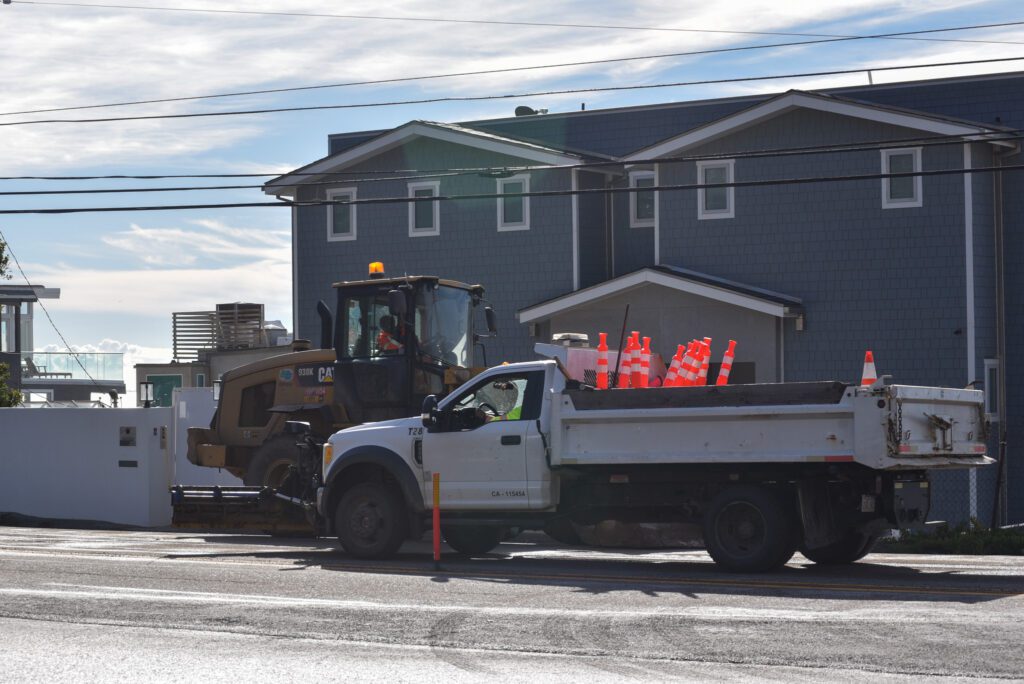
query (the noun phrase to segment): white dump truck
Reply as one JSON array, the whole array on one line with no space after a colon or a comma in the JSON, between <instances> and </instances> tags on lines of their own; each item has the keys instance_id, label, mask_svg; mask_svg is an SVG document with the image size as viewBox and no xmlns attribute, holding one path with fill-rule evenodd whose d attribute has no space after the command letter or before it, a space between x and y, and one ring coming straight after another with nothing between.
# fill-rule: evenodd
<instances>
[{"instance_id":1,"label":"white dump truck","mask_svg":"<svg viewBox=\"0 0 1024 684\"><path fill-rule=\"evenodd\" d=\"M707 549L718 566L730 571L765 572L785 564L797 550L818 563L850 563L866 555L882 530L923 527L930 507L929 471L937 470L989 465L982 391L895 385L883 378L870 387L821 382L596 391L568 378L556 361L544 360L492 367L441 401L427 396L422 416L368 424L336 432L323 447L322 478L315 503L326 534L336 535L346 552L361 558L393 554L405 539L421 535L428 527L433 505L432 474L439 473L442 528L448 545L465 554L485 553L495 547L510 528L541 529L611 520L638 522L687 522L701 524Z\"/></svg>"}]
</instances>

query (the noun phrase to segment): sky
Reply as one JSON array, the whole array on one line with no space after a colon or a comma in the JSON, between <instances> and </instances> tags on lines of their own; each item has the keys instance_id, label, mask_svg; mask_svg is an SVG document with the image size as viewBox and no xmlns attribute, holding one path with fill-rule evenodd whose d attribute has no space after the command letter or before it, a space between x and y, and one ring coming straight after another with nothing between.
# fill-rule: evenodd
<instances>
[{"instance_id":1,"label":"sky","mask_svg":"<svg viewBox=\"0 0 1024 684\"><path fill-rule=\"evenodd\" d=\"M867 83L869 69L898 65L907 69L871 73L875 83L1024 70L1024 61L914 69L928 63L1024 57L1024 25L924 34L911 39L870 39L675 57L651 56L812 40L783 33L855 36L1024 21L1018 1L862 0L702 3L655 0L613 3L602 0L485 3L450 0L442 5L414 0L354 5L320 0L289 1L131 0L116 7L98 2L14 0L0 8L0 176L49 176L260 173L260 178L146 180L0 180L0 193L244 184L252 187L198 191L0 196L0 210L70 207L124 207L271 201L259 188L263 181L326 155L328 134L388 128L416 119L453 122L510 116L518 104L556 112L617 107ZM171 313L213 309L218 302L263 302L267 318L291 326L290 210L281 206L103 213L0 215L0 228L30 282L62 290L60 299L45 302L60 335L40 313L35 324L36 350L62 350L65 341L78 350L126 352L126 364L171 360ZM28 111L305 86L312 86L637 57L651 58L601 64L207 99L39 113ZM360 104L514 93L524 96L501 100L380 106L269 114L109 122L23 123L36 120L204 113L287 107ZM854 74L529 97L539 91L615 87L857 69ZM606 28L443 22L429 20L601 25ZM16 268L13 283L26 282Z\"/></svg>"}]
</instances>

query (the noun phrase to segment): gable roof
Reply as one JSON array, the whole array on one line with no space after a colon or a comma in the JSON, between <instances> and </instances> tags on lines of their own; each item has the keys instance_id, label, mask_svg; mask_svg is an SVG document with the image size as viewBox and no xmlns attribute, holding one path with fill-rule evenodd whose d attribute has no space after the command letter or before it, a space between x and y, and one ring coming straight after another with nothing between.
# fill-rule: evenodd
<instances>
[{"instance_id":1,"label":"gable roof","mask_svg":"<svg viewBox=\"0 0 1024 684\"><path fill-rule=\"evenodd\" d=\"M336 154L326 157L267 182L262 189L267 194L279 195L294 192L294 186L313 180L316 176L341 170L407 143L414 138L421 137L467 146L495 153L519 158L542 165L578 164L585 159L579 155L505 136L453 124L414 120Z\"/></svg>"},{"instance_id":2,"label":"gable roof","mask_svg":"<svg viewBox=\"0 0 1024 684\"><path fill-rule=\"evenodd\" d=\"M625 161L637 161L666 156L715 140L800 108L814 110L942 135L962 136L966 139L985 140L988 136L1002 134L1004 130L950 117L944 117L892 107L882 106L824 94L792 90L750 107L636 151L625 157ZM992 144L1013 147L1014 143L1004 140L992 140Z\"/></svg>"},{"instance_id":3,"label":"gable roof","mask_svg":"<svg viewBox=\"0 0 1024 684\"><path fill-rule=\"evenodd\" d=\"M646 268L518 310L517 317L520 323L529 323L546 319L574 308L593 303L648 285L656 285L778 317L792 317L803 313L802 301L797 298L678 267L661 265Z\"/></svg>"}]
</instances>

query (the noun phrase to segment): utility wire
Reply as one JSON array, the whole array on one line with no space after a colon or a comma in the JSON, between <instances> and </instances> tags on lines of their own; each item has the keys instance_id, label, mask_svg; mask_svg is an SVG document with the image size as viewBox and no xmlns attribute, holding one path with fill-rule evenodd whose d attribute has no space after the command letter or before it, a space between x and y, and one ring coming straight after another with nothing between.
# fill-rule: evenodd
<instances>
[{"instance_id":1,"label":"utility wire","mask_svg":"<svg viewBox=\"0 0 1024 684\"><path fill-rule=\"evenodd\" d=\"M834 145L765 149L703 155L686 155L634 160L628 164L680 163L724 159L750 159L899 149L910 144L921 147L933 147L963 144L963 134L949 134L940 136L919 137ZM408 175L393 175L304 182L303 187L336 185L339 181L361 184L381 182L464 176L489 176L497 178L517 172L562 170L575 168L590 169L610 166L623 167L626 161L612 161L572 164L535 166L512 166L427 170L396 170L383 173ZM254 185L181 186L146 188L111 188L59 190L0 191L0 196L72 195L200 191L238 189L260 189L266 185ZM986 137L983 142L1016 141L1023 139L1022 129L1000 131L998 137ZM293 174L303 176L331 176L337 174L330 172ZM124 176L105 176L100 178L124 178Z\"/></svg>"},{"instance_id":2,"label":"utility wire","mask_svg":"<svg viewBox=\"0 0 1024 684\"><path fill-rule=\"evenodd\" d=\"M913 34L1017 25L1024 25L1023 21L994 25L979 25L950 28L856 36L840 36L810 40L701 50L673 53L529 66L383 79L244 91L224 93L108 103L4 112L0 116L7 116L48 113L64 111L81 110L235 97L340 88L356 86L389 84L470 76L485 75L582 66L726 53L872 39L896 39L946 41L955 39L908 38ZM1024 43L1012 41L995 41L1001 44L1020 45ZM972 42L991 42L987 41L967 41Z\"/></svg>"},{"instance_id":3,"label":"utility wire","mask_svg":"<svg viewBox=\"0 0 1024 684\"><path fill-rule=\"evenodd\" d=\"M32 0L14 0L19 4L108 9L121 9L189 13L222 14L316 18L333 18L378 21L483 25L589 29L714 34L847 38L856 38L856 36L791 32L749 31L620 25L540 22L400 16L259 11L253 10L234 10L195 8L180 8L156 6L137 6L133 5L80 3ZM1018 22L1008 22L969 27L956 27L909 32L905 35L964 30L968 28L993 28L1013 25Z\"/></svg>"},{"instance_id":4,"label":"utility wire","mask_svg":"<svg viewBox=\"0 0 1024 684\"><path fill-rule=\"evenodd\" d=\"M866 72L881 72L899 70L973 65L1024 60L1024 56L919 64L867 67L784 74L650 84L566 89L497 95L463 96L448 96L410 100L401 100L366 103L340 104L192 113L75 119L50 119L8 122L0 122L0 127L60 123L101 123L129 121L179 119L206 117L219 117L276 113L369 108L454 102L469 102L516 99L532 97L573 94L646 90L676 87L803 78Z\"/></svg>"},{"instance_id":5,"label":"utility wire","mask_svg":"<svg viewBox=\"0 0 1024 684\"><path fill-rule=\"evenodd\" d=\"M840 182L985 173L1024 170L1024 164L969 168L960 168L898 173L880 173L788 178L720 183L706 183L614 188L604 188L558 191L539 191L519 193L491 193L436 196L428 199L407 197L374 198L350 200L323 200L175 205L115 207L58 208L54 209L0 209L0 215L42 214L103 213L117 212L266 207L297 207L366 205L381 204L407 204L413 202L453 201L495 199L518 197L551 197L604 194L625 194L641 192L699 190L713 188L733 188L796 185L830 182Z\"/></svg>"},{"instance_id":6,"label":"utility wire","mask_svg":"<svg viewBox=\"0 0 1024 684\"><path fill-rule=\"evenodd\" d=\"M43 302L40 299L35 302L45 314L49 322L65 347L75 360L84 373L98 390L102 391L106 390L91 375L85 367L80 358L77 352L73 350L62 333L57 326ZM11 246L10 242L6 237L0 228L0 243L5 244L6 250L10 255L14 262L17 268L27 285L31 286L31 283L27 276Z\"/></svg>"}]
</instances>

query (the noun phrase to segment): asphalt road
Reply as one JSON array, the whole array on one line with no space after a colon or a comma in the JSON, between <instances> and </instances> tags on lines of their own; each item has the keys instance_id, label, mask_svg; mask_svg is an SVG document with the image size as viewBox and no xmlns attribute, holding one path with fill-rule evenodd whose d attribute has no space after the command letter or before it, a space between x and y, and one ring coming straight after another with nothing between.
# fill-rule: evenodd
<instances>
[{"instance_id":1,"label":"asphalt road","mask_svg":"<svg viewBox=\"0 0 1024 684\"><path fill-rule=\"evenodd\" d=\"M445 555L441 570L434 570L428 544L406 544L397 560L359 563L322 541L170 532L109 532L0 527L0 681L236 681L242 678L285 681L305 679L392 681L707 681L865 681L956 678L1024 679L1024 561L1008 557L874 555L847 568L820 568L797 557L783 571L769 575L729 575L717 572L703 551L623 552L569 548L533 540L504 544L494 553L471 561Z\"/></svg>"}]
</instances>

